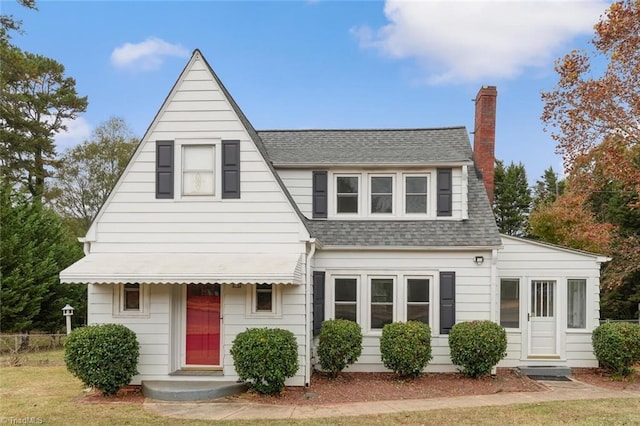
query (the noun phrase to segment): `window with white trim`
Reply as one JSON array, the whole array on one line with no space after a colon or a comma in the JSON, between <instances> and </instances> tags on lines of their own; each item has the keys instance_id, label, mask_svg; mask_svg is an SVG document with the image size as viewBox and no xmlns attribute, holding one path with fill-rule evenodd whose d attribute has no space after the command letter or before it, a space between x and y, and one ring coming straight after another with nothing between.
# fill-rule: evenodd
<instances>
[{"instance_id":1,"label":"window with white trim","mask_svg":"<svg viewBox=\"0 0 640 426\"><path fill-rule=\"evenodd\" d=\"M384 325L392 323L394 319L394 278L370 278L370 329L382 329Z\"/></svg>"},{"instance_id":2,"label":"window with white trim","mask_svg":"<svg viewBox=\"0 0 640 426\"><path fill-rule=\"evenodd\" d=\"M567 284L567 327L571 329L586 329L586 310L587 306L586 297L587 279L568 279Z\"/></svg>"},{"instance_id":3,"label":"window with white trim","mask_svg":"<svg viewBox=\"0 0 640 426\"><path fill-rule=\"evenodd\" d=\"M430 282L429 278L423 277L411 277L406 279L406 296L407 300L406 311L406 321L418 321L429 325L430 311Z\"/></svg>"},{"instance_id":4,"label":"window with white trim","mask_svg":"<svg viewBox=\"0 0 640 426\"><path fill-rule=\"evenodd\" d=\"M341 214L347 213L350 214L357 214L359 210L358 208L359 202L359 176L349 175L351 176L336 176L336 213Z\"/></svg>"},{"instance_id":5,"label":"window with white trim","mask_svg":"<svg viewBox=\"0 0 640 426\"><path fill-rule=\"evenodd\" d=\"M393 214L393 193L394 181L393 176L374 176L370 176L370 214Z\"/></svg>"},{"instance_id":6,"label":"window with white trim","mask_svg":"<svg viewBox=\"0 0 640 426\"><path fill-rule=\"evenodd\" d=\"M426 215L428 211L428 179L426 175L404 175L405 214L419 214Z\"/></svg>"},{"instance_id":7,"label":"window with white trim","mask_svg":"<svg viewBox=\"0 0 640 426\"><path fill-rule=\"evenodd\" d=\"M182 195L187 196L211 196L215 195L215 145L208 145L199 144L197 145L182 145Z\"/></svg>"},{"instance_id":8,"label":"window with white trim","mask_svg":"<svg viewBox=\"0 0 640 426\"><path fill-rule=\"evenodd\" d=\"M246 316L271 317L280 317L282 312L281 305L281 291L280 286L274 284L270 284L260 283L262 284L248 285L247 288Z\"/></svg>"},{"instance_id":9,"label":"window with white trim","mask_svg":"<svg viewBox=\"0 0 640 426\"><path fill-rule=\"evenodd\" d=\"M519 279L507 278L500 279L500 325L506 328L519 328L520 324L520 284Z\"/></svg>"},{"instance_id":10,"label":"window with white trim","mask_svg":"<svg viewBox=\"0 0 640 426\"><path fill-rule=\"evenodd\" d=\"M341 277L339 278L334 278L334 299L335 303L334 308L334 319L344 319L356 322L358 317L357 314L357 278L348 277Z\"/></svg>"},{"instance_id":11,"label":"window with white trim","mask_svg":"<svg viewBox=\"0 0 640 426\"><path fill-rule=\"evenodd\" d=\"M121 317L132 316L136 317L143 316L148 316L149 312L149 289L148 285L144 285L137 283L127 283L123 284L114 285L113 294L113 315Z\"/></svg>"}]
</instances>

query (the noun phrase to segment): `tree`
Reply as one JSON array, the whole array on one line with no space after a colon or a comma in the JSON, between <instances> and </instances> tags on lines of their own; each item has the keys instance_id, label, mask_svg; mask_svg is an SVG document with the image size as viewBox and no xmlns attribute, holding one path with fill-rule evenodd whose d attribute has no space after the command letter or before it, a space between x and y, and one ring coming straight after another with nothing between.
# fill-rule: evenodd
<instances>
[{"instance_id":1,"label":"tree","mask_svg":"<svg viewBox=\"0 0 640 426\"><path fill-rule=\"evenodd\" d=\"M594 215L586 206L585 196L576 194L572 192L568 192L557 198L555 202L545 205L532 212L529 222L529 229L532 236L553 244L563 245L572 248L598 253L609 253L614 228L613 224L597 222Z\"/></svg>"},{"instance_id":2,"label":"tree","mask_svg":"<svg viewBox=\"0 0 640 426\"><path fill-rule=\"evenodd\" d=\"M123 118L113 117L95 129L91 138L80 145L69 149L63 154L58 168L54 185L55 196L55 207L63 216L77 220L80 228L79 233L86 232L100 208L105 201L130 159L139 141L133 133Z\"/></svg>"},{"instance_id":3,"label":"tree","mask_svg":"<svg viewBox=\"0 0 640 426\"><path fill-rule=\"evenodd\" d=\"M547 127L553 127L552 137L557 141L557 151L563 155L565 168L571 172L577 168L589 169L597 161L609 179L618 182L623 190L640 193L640 47L640 1L636 0L615 1L595 26L595 33L592 43L596 50L590 54L585 51L573 51L556 62L556 70L559 75L558 85L552 90L543 93L542 98L545 103L542 118ZM575 183L580 191L596 190L599 184L591 179L589 174L585 174L584 179ZM600 72L592 64L603 59L607 62L606 68Z\"/></svg>"},{"instance_id":4,"label":"tree","mask_svg":"<svg viewBox=\"0 0 640 426\"><path fill-rule=\"evenodd\" d=\"M564 179L559 179L551 166L545 170L541 179L537 181L535 185L532 204L533 204L533 210L535 210L541 206L549 204L554 202L558 196L564 194L565 184Z\"/></svg>"},{"instance_id":5,"label":"tree","mask_svg":"<svg viewBox=\"0 0 640 426\"><path fill-rule=\"evenodd\" d=\"M58 331L63 325L64 321L60 311L67 302L78 309L76 318L81 318L85 312L86 287L81 285L64 285L59 283L58 275L60 271L81 257L82 251L80 246L65 228L56 213L45 207L39 200L29 200L22 194L12 194L10 187L2 186L0 196L1 227L0 232L0 248L2 285L0 291L2 306L0 313L0 323L4 332L22 332L36 329L51 332Z\"/></svg>"},{"instance_id":6,"label":"tree","mask_svg":"<svg viewBox=\"0 0 640 426\"><path fill-rule=\"evenodd\" d=\"M78 114L85 111L87 106L87 97L78 97L75 87L75 79L64 76L64 66L52 59L23 51L16 47L4 42L0 44L0 123L0 159L3 183L14 186L21 186L30 192L34 198L42 199L44 195L45 179L51 175L51 168L56 165L56 154L53 138L56 133L66 130L65 122L77 118Z\"/></svg>"},{"instance_id":7,"label":"tree","mask_svg":"<svg viewBox=\"0 0 640 426\"><path fill-rule=\"evenodd\" d=\"M527 181L526 172L523 164L515 165L513 162L505 169L502 161L497 160L496 164L494 182L495 187L493 209L497 224L500 232L509 235L520 236L524 236L527 231L528 216L531 204L531 196Z\"/></svg>"}]
</instances>

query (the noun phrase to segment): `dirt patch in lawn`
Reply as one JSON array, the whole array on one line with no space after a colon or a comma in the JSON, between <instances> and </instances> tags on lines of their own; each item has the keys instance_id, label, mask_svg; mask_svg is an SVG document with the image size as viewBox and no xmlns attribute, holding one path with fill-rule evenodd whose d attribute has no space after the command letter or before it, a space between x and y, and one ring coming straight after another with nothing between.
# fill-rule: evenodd
<instances>
[{"instance_id":1,"label":"dirt patch in lawn","mask_svg":"<svg viewBox=\"0 0 640 426\"><path fill-rule=\"evenodd\" d=\"M280 396L264 396L251 391L231 399L249 402L288 405L315 405L372 401L417 399L491 394L505 392L528 392L544 390L547 388L528 377L518 375L512 370L499 370L497 375L474 379L467 378L460 374L448 373L426 373L413 380L402 380L389 373L343 373L333 380L323 373L313 373L310 387L286 387Z\"/></svg>"},{"instance_id":2,"label":"dirt patch in lawn","mask_svg":"<svg viewBox=\"0 0 640 426\"><path fill-rule=\"evenodd\" d=\"M77 399L78 402L92 404L111 404L115 403L136 404L142 404L145 398L142 393L141 386L130 385L122 388L114 395L104 396L97 390L94 389L89 391L85 394Z\"/></svg>"}]
</instances>

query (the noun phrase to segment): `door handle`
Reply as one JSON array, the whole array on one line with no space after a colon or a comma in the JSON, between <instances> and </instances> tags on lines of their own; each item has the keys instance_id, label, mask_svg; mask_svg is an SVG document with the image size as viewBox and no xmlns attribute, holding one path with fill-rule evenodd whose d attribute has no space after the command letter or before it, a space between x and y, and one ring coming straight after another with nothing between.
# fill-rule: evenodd
<instances>
[{"instance_id":1,"label":"door handle","mask_svg":"<svg viewBox=\"0 0 640 426\"><path fill-rule=\"evenodd\" d=\"M527 315L528 319L527 317L527 321L530 321L531 315L528 311Z\"/></svg>"}]
</instances>

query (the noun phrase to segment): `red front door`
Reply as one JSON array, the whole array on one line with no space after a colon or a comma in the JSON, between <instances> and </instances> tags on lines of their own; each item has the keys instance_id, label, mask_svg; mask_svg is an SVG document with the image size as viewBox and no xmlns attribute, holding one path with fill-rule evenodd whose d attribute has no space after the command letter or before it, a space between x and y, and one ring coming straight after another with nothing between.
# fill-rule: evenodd
<instances>
[{"instance_id":1,"label":"red front door","mask_svg":"<svg viewBox=\"0 0 640 426\"><path fill-rule=\"evenodd\" d=\"M216 366L220 365L220 284L189 284L187 288L186 329L186 365L193 365Z\"/></svg>"}]
</instances>

